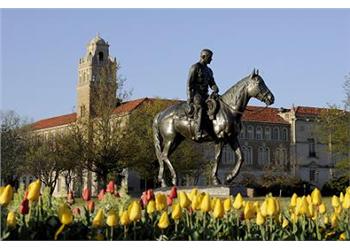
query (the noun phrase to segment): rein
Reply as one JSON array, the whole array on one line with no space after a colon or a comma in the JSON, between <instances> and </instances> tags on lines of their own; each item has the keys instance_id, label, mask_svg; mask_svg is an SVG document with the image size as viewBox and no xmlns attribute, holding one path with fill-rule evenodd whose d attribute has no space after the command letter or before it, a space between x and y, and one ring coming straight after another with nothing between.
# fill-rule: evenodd
<instances>
[{"instance_id":1,"label":"rein","mask_svg":"<svg viewBox=\"0 0 350 250\"><path fill-rule=\"evenodd\" d=\"M262 107L256 110L249 109L247 108L242 112L232 108L231 106L226 103L222 100L221 96L219 96L219 100L225 105L226 105L227 108L233 112L243 115L244 111L248 111L254 113L252 114L256 113L261 112L267 108L269 106L267 105L264 107Z\"/></svg>"}]
</instances>

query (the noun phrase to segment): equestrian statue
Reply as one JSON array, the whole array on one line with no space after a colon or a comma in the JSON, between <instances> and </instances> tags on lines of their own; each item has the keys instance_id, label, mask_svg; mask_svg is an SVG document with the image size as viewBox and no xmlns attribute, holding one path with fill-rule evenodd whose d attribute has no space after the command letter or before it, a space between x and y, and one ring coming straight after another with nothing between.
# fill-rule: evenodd
<instances>
[{"instance_id":1,"label":"equestrian statue","mask_svg":"<svg viewBox=\"0 0 350 250\"><path fill-rule=\"evenodd\" d=\"M173 185L177 185L177 177L176 172L169 159L170 156L184 139L192 140L198 143L214 142L215 160L211 173L212 185L218 185L221 183L217 175L219 162L220 162L223 146L229 144L235 154L236 161L232 170L226 177L225 182L227 186L238 174L244 160L242 151L238 139L241 129L241 119L251 97L253 97L263 102L268 106L274 104L274 96L265 84L258 71L254 69L252 73L238 82L221 95L218 94L219 90L217 85L214 79L212 70L206 65L211 63L213 53L208 48L201 51L199 62L191 66L187 84L187 101L183 101L168 107L157 114L153 121L153 132L156 155L160 166L158 177L158 181L162 187L166 187L164 176L164 162L170 170ZM209 97L208 90L209 86L212 90L212 94Z\"/></svg>"}]
</instances>

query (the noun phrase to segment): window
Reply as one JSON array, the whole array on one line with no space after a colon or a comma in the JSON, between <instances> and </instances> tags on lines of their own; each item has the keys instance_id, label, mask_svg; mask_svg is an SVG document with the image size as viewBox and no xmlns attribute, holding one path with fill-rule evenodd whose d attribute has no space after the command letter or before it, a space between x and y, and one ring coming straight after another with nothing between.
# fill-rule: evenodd
<instances>
[{"instance_id":1,"label":"window","mask_svg":"<svg viewBox=\"0 0 350 250\"><path fill-rule=\"evenodd\" d=\"M259 125L256 129L256 139L258 140L262 140L263 139L262 136L262 127L260 126Z\"/></svg>"},{"instance_id":2,"label":"window","mask_svg":"<svg viewBox=\"0 0 350 250\"><path fill-rule=\"evenodd\" d=\"M222 163L225 164L229 164L234 162L234 156L233 151L230 147L226 146L223 149Z\"/></svg>"},{"instance_id":3,"label":"window","mask_svg":"<svg viewBox=\"0 0 350 250\"><path fill-rule=\"evenodd\" d=\"M317 174L318 174L316 170L314 169L310 169L309 176L310 182L317 182L318 177Z\"/></svg>"},{"instance_id":4,"label":"window","mask_svg":"<svg viewBox=\"0 0 350 250\"><path fill-rule=\"evenodd\" d=\"M272 140L279 140L279 128L278 127L274 127L273 130L272 136Z\"/></svg>"},{"instance_id":5,"label":"window","mask_svg":"<svg viewBox=\"0 0 350 250\"><path fill-rule=\"evenodd\" d=\"M275 164L278 165L283 165L287 164L287 156L286 149L282 148L278 148L275 153Z\"/></svg>"},{"instance_id":6,"label":"window","mask_svg":"<svg viewBox=\"0 0 350 250\"><path fill-rule=\"evenodd\" d=\"M252 147L247 147L243 146L242 148L244 159L246 165L252 165Z\"/></svg>"},{"instance_id":7,"label":"window","mask_svg":"<svg viewBox=\"0 0 350 250\"><path fill-rule=\"evenodd\" d=\"M253 139L254 137L254 131L252 126L248 126L247 131L247 139Z\"/></svg>"},{"instance_id":8,"label":"window","mask_svg":"<svg viewBox=\"0 0 350 250\"><path fill-rule=\"evenodd\" d=\"M103 52L99 52L98 54L98 58L99 62L103 62L104 58Z\"/></svg>"},{"instance_id":9,"label":"window","mask_svg":"<svg viewBox=\"0 0 350 250\"><path fill-rule=\"evenodd\" d=\"M309 138L308 140L309 150L309 157L316 157L315 146L315 140L313 138Z\"/></svg>"},{"instance_id":10,"label":"window","mask_svg":"<svg viewBox=\"0 0 350 250\"><path fill-rule=\"evenodd\" d=\"M287 141L288 136L288 132L287 128L284 128L282 132L282 138L280 138L284 141Z\"/></svg>"},{"instance_id":11,"label":"window","mask_svg":"<svg viewBox=\"0 0 350 250\"><path fill-rule=\"evenodd\" d=\"M271 140L271 131L270 127L266 127L265 130L265 139L267 140Z\"/></svg>"},{"instance_id":12,"label":"window","mask_svg":"<svg viewBox=\"0 0 350 250\"><path fill-rule=\"evenodd\" d=\"M270 163L270 149L267 147L261 146L263 147L259 147L258 152L258 164L261 165L269 165Z\"/></svg>"},{"instance_id":13,"label":"window","mask_svg":"<svg viewBox=\"0 0 350 250\"><path fill-rule=\"evenodd\" d=\"M242 125L241 132L240 133L240 137L241 139L245 139L245 131L246 133L245 129L246 130L244 125Z\"/></svg>"}]
</instances>

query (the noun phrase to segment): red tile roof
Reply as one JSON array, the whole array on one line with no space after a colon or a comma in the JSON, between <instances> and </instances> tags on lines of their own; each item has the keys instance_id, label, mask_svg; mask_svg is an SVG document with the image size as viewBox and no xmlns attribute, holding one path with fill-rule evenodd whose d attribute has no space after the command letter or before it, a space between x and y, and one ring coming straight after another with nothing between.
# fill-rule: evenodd
<instances>
[{"instance_id":1,"label":"red tile roof","mask_svg":"<svg viewBox=\"0 0 350 250\"><path fill-rule=\"evenodd\" d=\"M73 114L70 114L54 117L37 121L32 126L33 129L36 130L53 127L59 126L75 122L76 120L76 113L71 113Z\"/></svg>"},{"instance_id":2,"label":"red tile roof","mask_svg":"<svg viewBox=\"0 0 350 250\"><path fill-rule=\"evenodd\" d=\"M289 124L289 123L279 116L278 113L279 112L277 108L266 108L259 106L247 106L246 110L243 115L242 119L243 121L258 122L276 123L283 124Z\"/></svg>"},{"instance_id":3,"label":"red tile roof","mask_svg":"<svg viewBox=\"0 0 350 250\"><path fill-rule=\"evenodd\" d=\"M326 109L322 108L310 107L303 106L299 106L295 108L296 112L295 110L296 115L316 115L314 116L320 115L320 113L324 110Z\"/></svg>"},{"instance_id":4,"label":"red tile roof","mask_svg":"<svg viewBox=\"0 0 350 250\"><path fill-rule=\"evenodd\" d=\"M248 121L263 122L274 123L289 124L281 118L278 114L278 109L274 108L266 108L255 106L248 106L246 111L244 113L243 117L243 121ZM33 125L33 129L36 130L49 128L64 125L75 122L77 116L76 112L71 114L69 114L50 118L37 121ZM141 105L144 101L151 102L156 99L148 98L142 98L134 100L130 101L127 101L121 104L121 105L114 109L113 114L125 114L131 112ZM176 103L180 100L165 100L167 101Z\"/></svg>"}]
</instances>

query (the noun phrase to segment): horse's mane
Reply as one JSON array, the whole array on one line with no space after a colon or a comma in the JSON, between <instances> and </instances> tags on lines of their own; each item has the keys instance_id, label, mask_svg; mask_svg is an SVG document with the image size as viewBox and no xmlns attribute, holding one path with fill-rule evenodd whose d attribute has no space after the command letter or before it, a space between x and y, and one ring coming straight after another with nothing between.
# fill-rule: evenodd
<instances>
[{"instance_id":1,"label":"horse's mane","mask_svg":"<svg viewBox=\"0 0 350 250\"><path fill-rule=\"evenodd\" d=\"M250 76L246 76L248 77L245 77L239 81L234 85L227 90L222 96L221 94L221 98L228 103L236 103L236 100L241 98L241 95L245 92L241 90L246 86L247 78Z\"/></svg>"}]
</instances>

